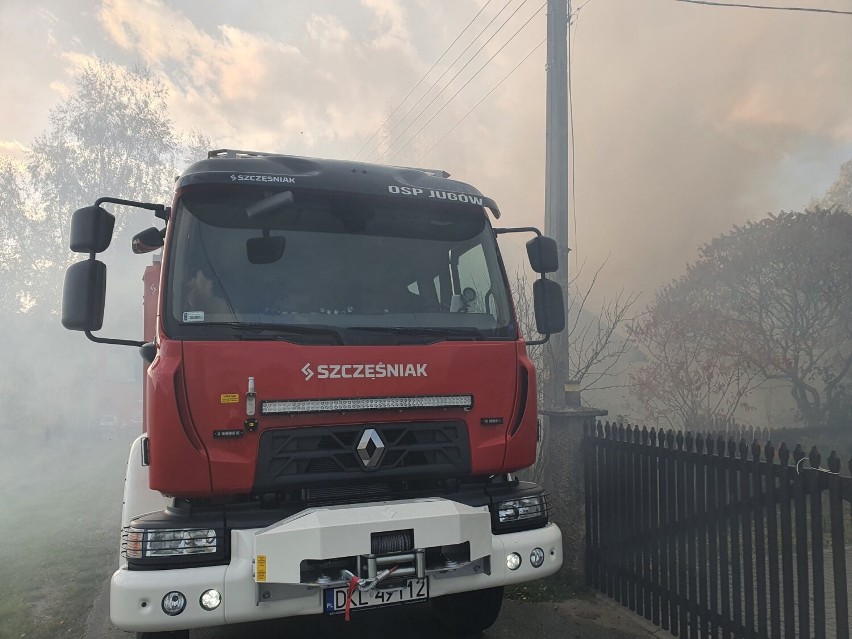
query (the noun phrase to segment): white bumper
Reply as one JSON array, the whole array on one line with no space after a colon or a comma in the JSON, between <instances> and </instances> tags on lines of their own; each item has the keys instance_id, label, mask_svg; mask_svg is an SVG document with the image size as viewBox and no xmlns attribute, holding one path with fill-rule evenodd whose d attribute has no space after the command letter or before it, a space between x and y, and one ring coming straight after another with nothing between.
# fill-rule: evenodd
<instances>
[{"instance_id":1,"label":"white bumper","mask_svg":"<svg viewBox=\"0 0 852 639\"><path fill-rule=\"evenodd\" d=\"M490 572L463 570L429 575L429 591L432 598L448 594L531 581L556 573L563 563L561 531L553 524L534 530L498 535L491 534L488 508L474 508L443 499L427 499L309 509L264 529L236 530L231 532L231 559L229 565L152 571L131 571L121 568L113 574L110 593L111 621L120 629L132 631L157 631L204 627L300 615L323 613L323 589L299 584L299 565L302 559L326 559L370 553L370 533L404 529L414 529L415 546L421 548L470 542L471 560L490 555ZM180 615L168 616L162 611L161 602L166 592L181 591L187 598L187 607ZM215 611L205 611L200 604L201 594L212 587L222 593L222 603ZM254 567L256 555L265 555L267 567L266 582L258 582ZM545 551L545 564L535 569L529 562L530 551L537 547ZM513 572L506 567L506 555L516 551L522 558L521 566ZM263 592L271 593L271 600L265 601Z\"/></svg>"}]
</instances>

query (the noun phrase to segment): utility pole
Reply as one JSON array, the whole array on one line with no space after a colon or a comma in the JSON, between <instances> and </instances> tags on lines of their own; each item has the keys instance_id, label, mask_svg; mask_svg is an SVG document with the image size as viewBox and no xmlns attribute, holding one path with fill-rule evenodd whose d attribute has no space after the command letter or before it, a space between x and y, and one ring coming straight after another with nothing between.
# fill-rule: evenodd
<instances>
[{"instance_id":1,"label":"utility pole","mask_svg":"<svg viewBox=\"0 0 852 639\"><path fill-rule=\"evenodd\" d=\"M558 574L562 583L583 583L585 579L584 559L585 529L583 455L583 424L600 416L606 415L608 411L581 407L578 385L571 379L568 365L569 341L565 331L550 337L554 358L546 390L547 404L541 412L547 417L543 438L541 468L542 484L551 496L552 521L561 527L564 562ZM553 277L563 288L567 320L568 293L569 185L569 154L568 17L570 13L570 0L548 0L547 31L547 96L545 225L547 234L556 241L559 253L559 269Z\"/></svg>"},{"instance_id":2,"label":"utility pole","mask_svg":"<svg viewBox=\"0 0 852 639\"><path fill-rule=\"evenodd\" d=\"M561 286L564 293L566 317L569 299L568 282L569 187L568 68L568 17L570 13L570 0L547 0L547 68L546 150L545 217L546 234L556 241L559 253L559 268L554 278ZM555 356L547 390L550 408L557 408L564 405L569 380L567 327L563 332L552 336L550 342Z\"/></svg>"}]
</instances>

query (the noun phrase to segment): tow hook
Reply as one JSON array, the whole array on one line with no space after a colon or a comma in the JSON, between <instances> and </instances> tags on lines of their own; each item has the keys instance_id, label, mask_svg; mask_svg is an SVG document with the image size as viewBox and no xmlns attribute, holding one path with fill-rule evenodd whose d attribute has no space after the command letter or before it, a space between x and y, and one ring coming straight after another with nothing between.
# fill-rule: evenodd
<instances>
[{"instance_id":1,"label":"tow hook","mask_svg":"<svg viewBox=\"0 0 852 639\"><path fill-rule=\"evenodd\" d=\"M362 579L355 575L350 571L345 569L341 571L341 578L349 582L344 612L344 618L346 622L350 621L351 600L356 588L361 592L365 592L374 589L380 582L386 578L396 570L397 566L384 570L372 579L368 578Z\"/></svg>"},{"instance_id":2,"label":"tow hook","mask_svg":"<svg viewBox=\"0 0 852 639\"><path fill-rule=\"evenodd\" d=\"M374 579L366 578L359 578L350 571L346 570L341 570L341 579L347 581L351 584L354 582L358 590L362 592L366 592L374 589L384 580L397 570L397 566L394 566L381 572Z\"/></svg>"}]
</instances>

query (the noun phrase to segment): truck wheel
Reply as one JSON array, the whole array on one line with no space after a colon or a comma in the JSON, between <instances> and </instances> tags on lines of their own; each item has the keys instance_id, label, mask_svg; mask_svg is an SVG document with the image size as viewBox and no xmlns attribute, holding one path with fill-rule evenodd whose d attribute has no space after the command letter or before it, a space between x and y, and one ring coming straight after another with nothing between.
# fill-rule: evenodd
<instances>
[{"instance_id":1,"label":"truck wheel","mask_svg":"<svg viewBox=\"0 0 852 639\"><path fill-rule=\"evenodd\" d=\"M140 632L136 634L136 639L189 639L189 630L181 630L179 631L151 632Z\"/></svg>"},{"instance_id":2,"label":"truck wheel","mask_svg":"<svg viewBox=\"0 0 852 639\"><path fill-rule=\"evenodd\" d=\"M492 588L448 595L432 599L432 607L439 621L456 635L470 635L479 633L493 625L499 614L502 605L503 595L503 587Z\"/></svg>"}]
</instances>

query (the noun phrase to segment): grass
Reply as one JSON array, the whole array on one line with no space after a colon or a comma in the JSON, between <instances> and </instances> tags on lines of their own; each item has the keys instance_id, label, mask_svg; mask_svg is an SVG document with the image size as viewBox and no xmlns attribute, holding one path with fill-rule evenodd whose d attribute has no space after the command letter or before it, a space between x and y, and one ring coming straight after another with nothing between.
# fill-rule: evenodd
<instances>
[{"instance_id":1,"label":"grass","mask_svg":"<svg viewBox=\"0 0 852 639\"><path fill-rule=\"evenodd\" d=\"M18 445L14 455L8 454L1 459L0 522L0 627L5 638L82 637L87 614L102 584L117 562L118 532L123 486L124 465L131 435L123 433L109 440L97 433L84 433L92 439L85 446L80 439L54 442L48 447Z\"/></svg>"},{"instance_id":2,"label":"grass","mask_svg":"<svg viewBox=\"0 0 852 639\"><path fill-rule=\"evenodd\" d=\"M505 587L505 595L507 599L532 603L551 602L559 602L577 598L585 598L593 595L592 591L585 586L560 580L557 575L548 579Z\"/></svg>"},{"instance_id":3,"label":"grass","mask_svg":"<svg viewBox=\"0 0 852 639\"><path fill-rule=\"evenodd\" d=\"M107 562L105 551L115 539L115 534L89 535L86 540L75 536L63 536L59 530L52 534L31 536L16 545L14 554L5 552L0 559L4 566L3 582L0 586L0 626L12 637L37 637L82 636L85 622L92 603L114 560Z\"/></svg>"}]
</instances>

